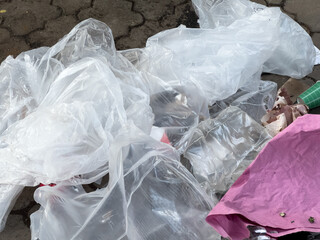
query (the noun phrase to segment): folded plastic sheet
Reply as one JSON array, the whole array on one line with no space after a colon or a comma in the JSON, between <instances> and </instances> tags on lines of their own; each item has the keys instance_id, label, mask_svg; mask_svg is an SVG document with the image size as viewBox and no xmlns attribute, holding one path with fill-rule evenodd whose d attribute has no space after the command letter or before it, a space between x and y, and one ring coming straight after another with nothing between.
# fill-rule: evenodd
<instances>
[{"instance_id":1,"label":"folded plastic sheet","mask_svg":"<svg viewBox=\"0 0 320 240\"><path fill-rule=\"evenodd\" d=\"M316 55L314 46L311 38L307 32L296 22L284 13L281 13L278 19L278 26L274 30L278 32L278 41L274 43L276 47L271 57L263 65L263 71L266 72L289 76L296 78L301 78L312 72ZM266 6L252 2L248 0L192 0L199 17L199 23L201 28L206 29L222 28L231 26L244 19L248 19L255 15L256 15L268 8ZM260 29L264 29L262 25ZM267 31L264 35L268 35ZM275 16L269 16L273 18Z\"/></svg>"},{"instance_id":2,"label":"folded plastic sheet","mask_svg":"<svg viewBox=\"0 0 320 240\"><path fill-rule=\"evenodd\" d=\"M40 183L49 183L67 180L80 175L92 172L107 164L109 158L108 147L117 133L128 121L132 121L149 134L153 120L153 115L150 107L148 94L142 90L143 81L139 74L128 61L115 51L111 30L104 24L95 20L89 19L79 24L59 42L51 48L42 48L21 54L15 59L8 58L1 66L1 82L5 93L1 102L3 121L3 128L11 124L0 136L0 169L6 169L0 177L0 184L11 184L36 185ZM20 66L23 70L16 74L15 66Z\"/></svg>"},{"instance_id":3,"label":"folded plastic sheet","mask_svg":"<svg viewBox=\"0 0 320 240\"><path fill-rule=\"evenodd\" d=\"M320 137L320 115L306 115L299 118L293 123L269 142L256 159L250 166L234 184L224 197L213 209L207 218L207 220L222 236L237 240L243 239L249 237L248 225L261 226L265 228L269 236L277 237L292 233L301 231L314 232L320 232L320 227L319 200L318 196L319 188L319 161L320 153L318 144Z\"/></svg>"},{"instance_id":4,"label":"folded plastic sheet","mask_svg":"<svg viewBox=\"0 0 320 240\"><path fill-rule=\"evenodd\" d=\"M215 118L221 111L229 106L234 106L238 107L245 112L252 118L259 123L261 122L261 118L265 115L267 110L271 110L273 106L275 99L277 91L277 84L273 82L267 81L259 81L259 87L257 91L251 91L244 89L240 89L234 94L228 98L217 102L209 107L210 111L210 117Z\"/></svg>"},{"instance_id":5,"label":"folded plastic sheet","mask_svg":"<svg viewBox=\"0 0 320 240\"><path fill-rule=\"evenodd\" d=\"M204 96L212 105L215 101L224 99L232 95L242 86L252 86L252 89L257 89L262 69L262 65L270 58L279 41L278 35L279 21L281 13L279 9L271 8L267 8L248 17L235 22L229 26L213 29L193 29L181 27L165 31L155 35L148 39L145 49L139 51L135 50L132 54L128 53L123 53L134 63L136 68L144 75L150 78L161 79L161 81L170 86L182 86L186 87L191 86L198 90L198 94Z\"/></svg>"},{"instance_id":6,"label":"folded plastic sheet","mask_svg":"<svg viewBox=\"0 0 320 240\"><path fill-rule=\"evenodd\" d=\"M192 175L179 163L179 154L168 145L156 141L133 126L130 127L117 137L115 145L110 148L114 157L110 162L109 184L104 188L88 193L80 186L68 186L58 185L54 187L42 187L37 189L35 193L35 200L41 204L41 209L31 216L32 239L44 239L48 240L59 239L137 239L211 239L220 239L220 237L210 226L205 223L205 217L213 203L201 189L199 185Z\"/></svg>"},{"instance_id":7,"label":"folded plastic sheet","mask_svg":"<svg viewBox=\"0 0 320 240\"><path fill-rule=\"evenodd\" d=\"M209 119L200 123L197 128L193 131L189 140L187 148L183 156L190 161L192 168L192 172L198 181L210 196L214 198L215 194L224 194L237 178L251 162L263 147L271 138L271 137L263 127L252 119L243 111L236 107L229 107L221 112L215 119Z\"/></svg>"}]
</instances>

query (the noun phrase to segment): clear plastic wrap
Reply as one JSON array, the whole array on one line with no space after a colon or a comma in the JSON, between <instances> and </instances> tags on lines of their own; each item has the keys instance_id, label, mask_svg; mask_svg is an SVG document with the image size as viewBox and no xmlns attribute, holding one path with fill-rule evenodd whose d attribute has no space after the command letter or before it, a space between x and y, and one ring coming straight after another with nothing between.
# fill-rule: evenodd
<instances>
[{"instance_id":1,"label":"clear plastic wrap","mask_svg":"<svg viewBox=\"0 0 320 240\"><path fill-rule=\"evenodd\" d=\"M284 13L282 13L278 19L278 24L274 30L278 32L277 42L275 42L276 48L270 58L263 64L263 71L266 72L289 76L296 78L301 78L312 72L316 57L314 46L311 38L307 32L296 22ZM200 27L204 29L209 29L229 27L236 24L239 21L243 21L268 9L266 6L252 2L248 0L192 0L194 6L198 14ZM262 34L257 31L256 34L260 34L263 36L268 36L267 32ZM275 17L274 15L270 15L271 19ZM264 25L259 27L263 29Z\"/></svg>"},{"instance_id":2,"label":"clear plastic wrap","mask_svg":"<svg viewBox=\"0 0 320 240\"><path fill-rule=\"evenodd\" d=\"M210 105L216 101L224 99L232 95L242 86L252 86L252 89L257 89L263 64L270 58L279 41L277 32L279 19L281 14L280 9L268 8L245 19L238 20L230 26L213 29L191 29L181 26L178 28L164 31L155 35L148 39L144 52L135 52L130 55L127 53L128 57L134 62L136 67L147 76L152 76L163 81L170 86L182 86L187 87L191 86L198 90L198 94L204 96L208 101ZM134 57L134 53L139 55Z\"/></svg>"},{"instance_id":3,"label":"clear plastic wrap","mask_svg":"<svg viewBox=\"0 0 320 240\"><path fill-rule=\"evenodd\" d=\"M267 81L259 81L259 89L256 91L249 91L245 89L240 89L234 94L228 98L217 102L210 107L210 117L215 118L221 111L229 106L234 106L238 107L245 112L252 118L259 123L261 122L261 118L265 115L267 110L271 110L273 106L277 92L277 84L273 82Z\"/></svg>"},{"instance_id":4,"label":"clear plastic wrap","mask_svg":"<svg viewBox=\"0 0 320 240\"><path fill-rule=\"evenodd\" d=\"M213 203L201 189L194 177L179 163L179 156L175 150L166 144L154 140L133 126L129 126L116 140L116 144L111 147L114 158L110 162L109 182L107 186L87 194L81 186L66 186L58 185L54 187L43 187L36 190L34 199L42 205L41 209L31 216L32 239L44 239L48 240L59 239L113 239L184 239L201 240L208 239L212 240L221 238L205 222L205 217Z\"/></svg>"},{"instance_id":5,"label":"clear plastic wrap","mask_svg":"<svg viewBox=\"0 0 320 240\"><path fill-rule=\"evenodd\" d=\"M244 112L238 108L232 106L224 110L214 119L209 119L201 122L191 135L188 146L183 156L189 160L192 166L192 172L198 181L210 196L214 197L218 193L224 193L241 174L264 146L271 138L271 137L263 127L252 119Z\"/></svg>"},{"instance_id":6,"label":"clear plastic wrap","mask_svg":"<svg viewBox=\"0 0 320 240\"><path fill-rule=\"evenodd\" d=\"M183 151L187 140L189 131L197 126L200 121L209 117L208 104L206 99L196 94L196 90L189 88L178 88L170 90L166 90L150 95L150 105L154 114L154 126L159 127L164 129L170 143L173 146L180 151Z\"/></svg>"},{"instance_id":7,"label":"clear plastic wrap","mask_svg":"<svg viewBox=\"0 0 320 240\"><path fill-rule=\"evenodd\" d=\"M41 48L20 54L16 59L8 58L1 64L0 88L3 92L1 102L0 113L2 117L0 133L0 169L6 169L0 177L0 183L7 184L37 185L41 182L46 184L66 180L93 172L97 175L100 168L105 166L109 159L108 147L117 133L128 121L132 121L147 133L152 129L153 115L149 102L149 97L141 76L128 60L116 52L113 41L111 31L105 24L95 20L90 19L80 23L67 35L51 48Z\"/></svg>"}]
</instances>

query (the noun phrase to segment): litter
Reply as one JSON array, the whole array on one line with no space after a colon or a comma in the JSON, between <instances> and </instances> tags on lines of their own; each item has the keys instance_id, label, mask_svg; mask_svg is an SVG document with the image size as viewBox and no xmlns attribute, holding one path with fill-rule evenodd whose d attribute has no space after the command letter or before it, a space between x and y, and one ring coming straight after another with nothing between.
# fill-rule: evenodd
<instances>
[{"instance_id":1,"label":"litter","mask_svg":"<svg viewBox=\"0 0 320 240\"><path fill-rule=\"evenodd\" d=\"M277 89L277 84L273 82L267 81L259 81L259 87L257 91L252 91L244 89L240 89L234 94L228 98L216 102L216 103L209 107L210 115L211 118L216 118L221 111L229 106L234 106L238 107L245 112L252 118L260 124L261 119L265 114L267 110L271 110L274 104L274 101L276 97Z\"/></svg>"},{"instance_id":2,"label":"litter","mask_svg":"<svg viewBox=\"0 0 320 240\"><path fill-rule=\"evenodd\" d=\"M193 177L179 162L179 154L169 145L155 141L133 126L121 133L116 141L114 156L110 162L110 169L109 182L107 187L88 193L80 186L71 187L58 185L54 187L41 187L36 190L35 198L42 206L40 210L31 216L32 222L32 239L121 239L179 239L220 239L219 235L213 231L205 222L205 217L213 203L206 195Z\"/></svg>"},{"instance_id":3,"label":"litter","mask_svg":"<svg viewBox=\"0 0 320 240\"><path fill-rule=\"evenodd\" d=\"M261 120L262 123L266 128L271 135L274 136L280 132L288 126L299 117L304 115L308 113L309 110L307 106L302 104L298 104L292 105L292 101L286 101L284 97L280 95L284 92L280 88L280 93L273 109L267 112L267 113Z\"/></svg>"},{"instance_id":4,"label":"litter","mask_svg":"<svg viewBox=\"0 0 320 240\"><path fill-rule=\"evenodd\" d=\"M314 210L318 208L319 202L317 196L319 185L318 181L319 169L319 152L317 142L319 141L320 123L320 116L316 115L306 115L299 118L288 127L269 142L256 159L237 180L224 197L213 209L207 218L207 220L222 236L237 240L244 239L249 237L248 225L264 227L267 231L267 235L273 237L277 237L292 233L301 231L320 232L320 223L315 219L319 219L319 212ZM280 211L285 211L286 215L285 218L278 215ZM308 221L311 215L314 223Z\"/></svg>"},{"instance_id":5,"label":"litter","mask_svg":"<svg viewBox=\"0 0 320 240\"><path fill-rule=\"evenodd\" d=\"M255 157L271 137L260 123L261 117L273 106L276 94L276 84L260 80L262 71L288 75L294 77L302 77L311 72L316 54L311 39L300 26L276 8L268 8L243 0L200 1L193 0L200 17L200 29L191 29L184 26L161 32L149 38L144 49L116 50L110 28L103 23L93 19L85 20L77 25L63 38L51 48L43 47L22 53L14 59L10 56L0 64L0 194L0 227L2 231L12 205L24 186L42 186L36 190L34 198L42 207L31 216L32 239L50 240L71 239L198 239L219 240L220 236L212 227L205 223L206 216L232 184L249 165L252 169L267 150L263 150L256 161L250 166ZM277 210L277 217L291 222L292 210L283 208ZM310 116L301 117L276 137L274 141L299 124ZM305 211L315 222L311 224L314 229L318 226L319 214ZM99 188L89 192L83 185L92 183L99 184ZM248 237L248 230L244 231L238 221L232 226ZM290 225L300 227L298 217ZM279 215L283 210L287 214L283 219ZM249 174L247 169L239 181ZM240 184L238 180L231 189ZM226 200L224 196L218 207ZM290 232L285 229L280 234ZM219 233L227 234L218 228Z\"/></svg>"},{"instance_id":6,"label":"litter","mask_svg":"<svg viewBox=\"0 0 320 240\"><path fill-rule=\"evenodd\" d=\"M280 12L277 21L277 26L275 30L277 35L277 41L273 43L274 50L271 56L263 65L263 72L265 72L289 76L295 78L301 78L312 72L313 66L317 63L316 58L316 52L309 34L296 22L284 13ZM193 0L192 1L199 16L199 23L201 28L206 29L211 29L231 26L242 20L249 20L252 16L268 14L266 11L273 9L260 4L255 3L248 0L219 0L215 1ZM267 31L261 35L269 36L268 35ZM263 31L265 27L261 26L261 30ZM269 15L272 20L274 16Z\"/></svg>"},{"instance_id":7,"label":"litter","mask_svg":"<svg viewBox=\"0 0 320 240\"><path fill-rule=\"evenodd\" d=\"M300 95L297 99L297 100L299 103L307 105L310 109L315 108L320 106L320 81L317 81L314 85Z\"/></svg>"},{"instance_id":8,"label":"litter","mask_svg":"<svg viewBox=\"0 0 320 240\"><path fill-rule=\"evenodd\" d=\"M209 196L215 198L217 194L224 194L252 161L264 146L271 138L271 137L263 127L250 118L247 114L236 107L229 107L221 112L215 119L209 119L201 122L195 130L190 135L187 148L184 157L189 160L192 166L192 170L193 174L205 190Z\"/></svg>"}]
</instances>

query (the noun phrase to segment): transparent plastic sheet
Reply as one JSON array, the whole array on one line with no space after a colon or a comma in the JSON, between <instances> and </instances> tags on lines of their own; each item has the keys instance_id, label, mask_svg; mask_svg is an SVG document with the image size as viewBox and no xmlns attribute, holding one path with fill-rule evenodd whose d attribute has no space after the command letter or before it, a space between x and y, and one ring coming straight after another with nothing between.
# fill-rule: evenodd
<instances>
[{"instance_id":1,"label":"transparent plastic sheet","mask_svg":"<svg viewBox=\"0 0 320 240\"><path fill-rule=\"evenodd\" d=\"M271 110L274 104L277 92L277 84L273 82L267 81L259 81L259 89L256 91L249 91L245 89L240 89L234 94L228 98L217 102L209 107L210 111L210 118L216 118L221 111L229 106L234 106L238 107L245 112L252 118L259 123L261 122L261 118L265 115L267 110Z\"/></svg>"},{"instance_id":2,"label":"transparent plastic sheet","mask_svg":"<svg viewBox=\"0 0 320 240\"><path fill-rule=\"evenodd\" d=\"M22 191L24 187L22 186L14 185L10 185L0 184L0 232L4 229L7 218L15 202L15 201Z\"/></svg>"},{"instance_id":3,"label":"transparent plastic sheet","mask_svg":"<svg viewBox=\"0 0 320 240\"><path fill-rule=\"evenodd\" d=\"M211 106L215 101L224 99L232 95L241 87L245 85L254 85L260 78L263 63L270 58L279 41L277 32L281 11L278 9L267 8L245 19L242 19L227 27L223 27L214 29L194 29L181 27L161 32L149 38L146 45L144 52L136 52L129 56L134 63L134 54L138 54L135 67L147 76L153 76L163 81L170 86L191 86L197 89L199 94L206 98Z\"/></svg>"},{"instance_id":4,"label":"transparent plastic sheet","mask_svg":"<svg viewBox=\"0 0 320 240\"><path fill-rule=\"evenodd\" d=\"M223 194L243 172L263 147L271 138L271 137L263 127L252 119L244 112L238 108L231 106L224 110L214 119L209 119L200 123L197 128L193 131L189 140L188 146L183 156L189 160L192 166L192 171L195 177L210 196L215 197L215 194Z\"/></svg>"},{"instance_id":5,"label":"transparent plastic sheet","mask_svg":"<svg viewBox=\"0 0 320 240\"><path fill-rule=\"evenodd\" d=\"M113 74L119 81L122 89L126 86L130 86L134 89L128 98L139 98L144 100L145 105L149 105L148 91L140 74L129 61L116 51L111 30L102 22L92 19L88 19L78 24L63 38L51 48L44 47L21 53L16 59L9 57L0 65L0 89L1 93L0 100L0 115L2 120L0 124L0 134L4 131L8 125L22 119L39 106L49 91L52 84L60 74L74 76L67 70L71 65L72 71L77 71L75 64L79 64L78 68L81 68L79 61L82 61L83 68L85 59L92 63L94 60L103 62L111 70ZM85 68L82 73L82 75L86 74ZM129 105L124 107L128 109Z\"/></svg>"},{"instance_id":6,"label":"transparent plastic sheet","mask_svg":"<svg viewBox=\"0 0 320 240\"><path fill-rule=\"evenodd\" d=\"M289 76L296 78L301 78L312 72L316 57L314 46L311 38L307 32L296 22L284 13L281 13L278 26L273 30L278 31L278 41L275 43L276 47L271 57L263 64L263 71L266 72ZM263 5L252 2L248 0L192 0L199 17L199 23L201 28L206 29L217 29L231 26L239 22L258 14L268 8ZM267 35L267 33L263 33L262 36Z\"/></svg>"},{"instance_id":7,"label":"transparent plastic sheet","mask_svg":"<svg viewBox=\"0 0 320 240\"><path fill-rule=\"evenodd\" d=\"M143 88L143 80L130 62L115 51L111 30L104 24L91 18L80 23L66 36L51 48L43 48L23 53L15 59L9 58L1 65L0 71L4 73L1 77L4 93L0 113L5 119L9 119L6 125L11 124L8 128L0 137L0 169L6 169L0 177L0 183L7 184L37 185L41 182L46 184L70 179L74 177L92 172L98 173L98 169L108 163L108 148L119 130L130 120L146 132L150 132L153 120L153 116L149 103L149 97ZM22 71L15 73L15 66L21 66ZM18 104L18 110L11 111Z\"/></svg>"},{"instance_id":8,"label":"transparent plastic sheet","mask_svg":"<svg viewBox=\"0 0 320 240\"><path fill-rule=\"evenodd\" d=\"M197 126L200 121L209 117L208 105L207 100L196 94L196 89L176 87L171 90L166 90L150 95L150 105L154 114L154 121L153 125L164 129L165 133L169 140L171 145L182 152L185 146L184 146L188 136L189 131Z\"/></svg>"},{"instance_id":9,"label":"transparent plastic sheet","mask_svg":"<svg viewBox=\"0 0 320 240\"><path fill-rule=\"evenodd\" d=\"M104 188L88 193L80 186L67 186L43 187L36 190L34 199L41 204L41 209L31 216L32 239L97 239L175 239L221 239L205 222L205 217L213 203L201 189L194 177L179 163L179 155L174 149L167 145L154 140L133 126L130 126L119 135L111 148L114 157L110 160L109 184Z\"/></svg>"}]
</instances>

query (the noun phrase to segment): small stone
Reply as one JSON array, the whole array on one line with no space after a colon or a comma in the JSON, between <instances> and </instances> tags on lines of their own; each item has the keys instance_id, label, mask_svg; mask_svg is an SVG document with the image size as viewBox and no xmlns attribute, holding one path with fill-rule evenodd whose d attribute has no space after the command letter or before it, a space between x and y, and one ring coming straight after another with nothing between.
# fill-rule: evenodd
<instances>
[{"instance_id":1,"label":"small stone","mask_svg":"<svg viewBox=\"0 0 320 240\"><path fill-rule=\"evenodd\" d=\"M315 221L314 217L311 217L307 220L311 223L314 223Z\"/></svg>"}]
</instances>

